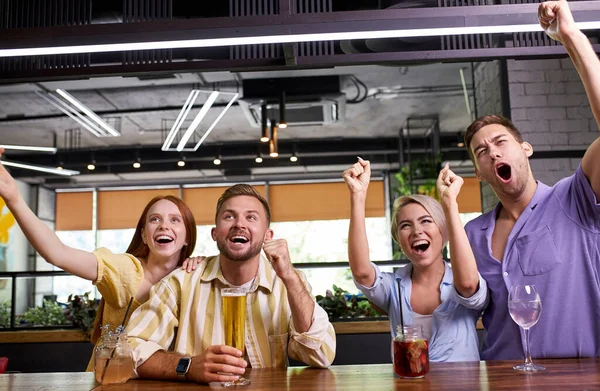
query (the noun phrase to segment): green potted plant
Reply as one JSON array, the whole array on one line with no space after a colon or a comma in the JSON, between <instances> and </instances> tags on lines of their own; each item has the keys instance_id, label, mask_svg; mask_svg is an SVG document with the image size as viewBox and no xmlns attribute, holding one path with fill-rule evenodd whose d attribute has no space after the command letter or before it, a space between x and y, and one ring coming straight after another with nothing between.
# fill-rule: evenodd
<instances>
[{"instance_id":1,"label":"green potted plant","mask_svg":"<svg viewBox=\"0 0 600 391\"><path fill-rule=\"evenodd\" d=\"M10 301L7 301L0 303L0 328L6 328L10 327L11 306L11 302Z\"/></svg>"},{"instance_id":2,"label":"green potted plant","mask_svg":"<svg viewBox=\"0 0 600 391\"><path fill-rule=\"evenodd\" d=\"M87 292L82 295L69 295L66 312L67 314L67 319L76 327L78 327L84 330L89 337L90 335L99 305L99 301L94 299L90 299L89 296L91 292Z\"/></svg>"},{"instance_id":3,"label":"green potted plant","mask_svg":"<svg viewBox=\"0 0 600 391\"><path fill-rule=\"evenodd\" d=\"M386 315L383 311L368 301L364 295L354 295L333 284L333 290L327 290L325 296L321 295L316 296L317 303L329 314L330 321L341 320L354 320L358 318L374 318L385 317Z\"/></svg>"},{"instance_id":4,"label":"green potted plant","mask_svg":"<svg viewBox=\"0 0 600 391\"><path fill-rule=\"evenodd\" d=\"M45 326L64 325L69 323L64 313L64 309L56 302L48 300L43 300L43 305L28 309L21 318L21 322L33 326Z\"/></svg>"}]
</instances>

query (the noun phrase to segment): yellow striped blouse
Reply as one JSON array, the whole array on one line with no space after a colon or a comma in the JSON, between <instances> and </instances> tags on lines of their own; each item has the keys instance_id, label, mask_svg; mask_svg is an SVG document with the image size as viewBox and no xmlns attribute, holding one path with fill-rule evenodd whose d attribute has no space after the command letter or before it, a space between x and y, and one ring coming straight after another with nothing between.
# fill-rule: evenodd
<instances>
[{"instance_id":1,"label":"yellow striped blouse","mask_svg":"<svg viewBox=\"0 0 600 391\"><path fill-rule=\"evenodd\" d=\"M185 356L201 355L210 345L224 344L222 321L220 288L229 286L222 274L218 256L208 258L192 274L178 268L152 288L149 300L134 312L127 326L129 340L133 348L136 369L158 350L173 351ZM261 256L257 275L247 297L247 311L245 349L250 364L253 368L270 367L283 367L287 362L288 356L313 367L328 367L335 357L336 339L334 330L325 311L315 303L312 325L306 333L299 333L294 328L286 288L266 259ZM302 272L297 272L310 293L311 288Z\"/></svg>"}]
</instances>

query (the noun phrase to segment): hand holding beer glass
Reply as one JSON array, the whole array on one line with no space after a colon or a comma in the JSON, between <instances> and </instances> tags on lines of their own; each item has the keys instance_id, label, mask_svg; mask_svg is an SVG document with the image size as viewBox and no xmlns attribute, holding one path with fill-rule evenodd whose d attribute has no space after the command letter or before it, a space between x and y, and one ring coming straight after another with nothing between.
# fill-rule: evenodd
<instances>
[{"instance_id":1,"label":"hand holding beer glass","mask_svg":"<svg viewBox=\"0 0 600 391\"><path fill-rule=\"evenodd\" d=\"M221 288L221 294L224 329L225 344L242 351L242 357L245 351L245 324L247 308L246 305L246 290L241 288ZM229 382L222 382L223 387L246 385L251 384L250 380L240 376L238 380Z\"/></svg>"}]
</instances>

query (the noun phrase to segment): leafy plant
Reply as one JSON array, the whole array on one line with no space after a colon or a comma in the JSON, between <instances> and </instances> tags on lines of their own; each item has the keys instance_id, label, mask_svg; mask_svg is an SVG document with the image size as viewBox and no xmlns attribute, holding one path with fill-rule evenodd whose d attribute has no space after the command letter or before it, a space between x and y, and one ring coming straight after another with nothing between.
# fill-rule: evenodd
<instances>
[{"instance_id":1,"label":"leafy plant","mask_svg":"<svg viewBox=\"0 0 600 391\"><path fill-rule=\"evenodd\" d=\"M406 196L416 194L426 195L438 199L436 181L439 172L441 161L441 155L438 155L434 158L414 160L409 164L406 164L400 167L398 171L394 176L396 183L393 189L396 197ZM397 243L393 242L393 259L403 259L404 255L399 247Z\"/></svg>"},{"instance_id":2,"label":"leafy plant","mask_svg":"<svg viewBox=\"0 0 600 391\"><path fill-rule=\"evenodd\" d=\"M64 313L64 309L56 302L48 300L43 300L43 305L38 307L30 308L23 314L22 319L26 324L47 326L54 325L61 325L69 323Z\"/></svg>"},{"instance_id":3,"label":"leafy plant","mask_svg":"<svg viewBox=\"0 0 600 391\"><path fill-rule=\"evenodd\" d=\"M88 298L91 292L87 292L82 295L69 295L66 312L67 314L67 319L72 322L74 326L78 327L84 330L88 336L90 335L99 305L99 301Z\"/></svg>"},{"instance_id":4,"label":"leafy plant","mask_svg":"<svg viewBox=\"0 0 600 391\"><path fill-rule=\"evenodd\" d=\"M6 328L10 327L11 306L11 302L7 301L0 303L0 328Z\"/></svg>"},{"instance_id":5,"label":"leafy plant","mask_svg":"<svg viewBox=\"0 0 600 391\"><path fill-rule=\"evenodd\" d=\"M317 303L328 313L330 320L342 318L373 317L378 317L385 316L385 313L370 302L363 296L354 295L333 284L333 291L327 290L325 296L319 295L316 296Z\"/></svg>"}]
</instances>

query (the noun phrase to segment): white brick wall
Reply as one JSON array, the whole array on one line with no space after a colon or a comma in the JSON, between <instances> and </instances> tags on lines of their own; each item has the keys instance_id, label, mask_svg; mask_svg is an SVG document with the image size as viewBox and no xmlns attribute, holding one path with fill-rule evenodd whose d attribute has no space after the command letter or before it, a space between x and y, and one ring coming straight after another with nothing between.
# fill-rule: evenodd
<instances>
[{"instance_id":1,"label":"white brick wall","mask_svg":"<svg viewBox=\"0 0 600 391\"><path fill-rule=\"evenodd\" d=\"M476 106L476 111L477 117L485 115L502 113L502 79L500 61L493 61L476 64L474 78L475 82ZM482 208L485 213L494 207L498 201L490 186L486 183L481 183ZM523 84L516 83L510 87L515 96L524 95L525 92ZM527 115L524 111L522 114Z\"/></svg>"},{"instance_id":2,"label":"white brick wall","mask_svg":"<svg viewBox=\"0 0 600 391\"><path fill-rule=\"evenodd\" d=\"M476 113L478 117L484 115L501 113L502 107L502 78L500 74L500 61L492 61L490 62L477 63L475 67L475 87ZM519 85L514 88L520 88Z\"/></svg>"},{"instance_id":3,"label":"white brick wall","mask_svg":"<svg viewBox=\"0 0 600 391\"><path fill-rule=\"evenodd\" d=\"M586 149L598 136L597 126L590 109L583 85L570 59L551 59L547 60L507 60L511 117L515 125L521 132L525 140L531 143L536 151ZM551 186L562 178L572 174L577 167L580 159L534 159L530 160L533 173L535 178Z\"/></svg>"}]
</instances>

